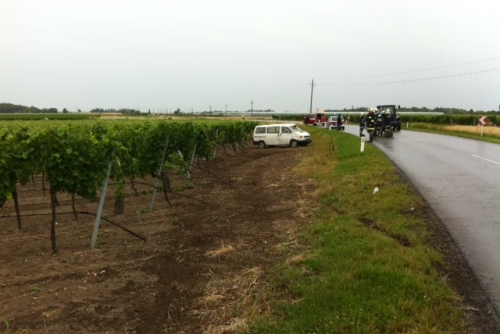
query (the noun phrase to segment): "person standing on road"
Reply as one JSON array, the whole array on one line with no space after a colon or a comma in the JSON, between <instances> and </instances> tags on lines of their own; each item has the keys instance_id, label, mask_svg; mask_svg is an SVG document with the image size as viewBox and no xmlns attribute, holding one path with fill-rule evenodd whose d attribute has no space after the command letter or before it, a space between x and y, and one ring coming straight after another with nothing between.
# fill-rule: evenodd
<instances>
[{"instance_id":1,"label":"person standing on road","mask_svg":"<svg viewBox=\"0 0 500 334\"><path fill-rule=\"evenodd\" d=\"M376 131L376 133L377 136L382 136L383 126L383 112L385 111L377 111L379 112L375 112Z\"/></svg>"},{"instance_id":2,"label":"person standing on road","mask_svg":"<svg viewBox=\"0 0 500 334\"><path fill-rule=\"evenodd\" d=\"M370 110L367 117L366 122L366 127L370 137L369 141L372 142L375 136L376 124L376 115L374 111L372 110Z\"/></svg>"},{"instance_id":3,"label":"person standing on road","mask_svg":"<svg viewBox=\"0 0 500 334\"><path fill-rule=\"evenodd\" d=\"M340 113L337 117L337 130L339 130L340 132L341 124L342 117Z\"/></svg>"},{"instance_id":4,"label":"person standing on road","mask_svg":"<svg viewBox=\"0 0 500 334\"><path fill-rule=\"evenodd\" d=\"M366 121L364 113L361 113L360 118L360 137L361 137L365 136L363 134L363 129L364 131Z\"/></svg>"}]
</instances>

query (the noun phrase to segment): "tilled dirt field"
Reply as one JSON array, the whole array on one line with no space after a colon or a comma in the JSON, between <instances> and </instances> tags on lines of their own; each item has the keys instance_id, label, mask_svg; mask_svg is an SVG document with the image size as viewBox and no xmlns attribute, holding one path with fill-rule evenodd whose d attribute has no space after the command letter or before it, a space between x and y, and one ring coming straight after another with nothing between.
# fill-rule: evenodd
<instances>
[{"instance_id":1,"label":"tilled dirt field","mask_svg":"<svg viewBox=\"0 0 500 334\"><path fill-rule=\"evenodd\" d=\"M192 184L179 175L170 175L174 194L169 194L170 206L161 192L157 194L153 211L149 212L152 194L153 179L137 180L136 185L139 195L135 197L131 188L126 189L125 215L114 215L114 187L109 188L104 214L106 218L146 238L147 242L105 221L101 222L97 249L90 250L90 246L95 217L80 213L76 222L71 214L71 198L58 193L57 255L52 255L50 236L50 214L50 204L48 190L44 194L40 180L19 189L23 229L19 231L14 217L15 213L12 200L0 209L0 332L19 333L215 333L234 332L235 327L246 324L246 319L266 310L253 305L266 305L266 279L274 262L298 243L296 231L308 222L306 202L313 198L314 185L293 171L308 148L258 150L251 146L243 149L221 151L216 159L210 163L200 162L193 168ZM437 248L446 254L447 262L443 269L452 284L467 301L464 306L469 317L470 333L495 333L498 328L485 297L467 266L442 229L435 222L428 225L435 230ZM79 199L76 205L77 211L96 213L98 203Z\"/></svg>"},{"instance_id":2,"label":"tilled dirt field","mask_svg":"<svg viewBox=\"0 0 500 334\"><path fill-rule=\"evenodd\" d=\"M50 215L27 216L22 218L23 230L19 232L15 217L0 219L1 261L0 272L1 302L0 331L6 331L7 322L11 333L222 333L244 323L249 311L243 311L258 298L266 298L262 294L265 278L274 258L280 254L280 248L292 239L296 230L306 219L301 210L303 197L315 189L292 170L307 148L259 150L249 146L243 149L221 151L216 159L210 163L200 162L192 170L192 184L179 175L171 175L172 189L176 194L169 194L170 207L162 192L157 193L153 211L148 213L152 196L152 188L138 182L153 184L154 179L139 180L135 184L140 196L134 196L131 188L125 189L131 194L126 199L124 215L114 215L114 188L109 189L104 211L106 218L147 238L146 242L105 221L101 222L97 249L90 249L95 216L79 214L76 222L71 214L71 198L58 193L57 242L58 254L53 256L50 239ZM50 213L50 199L48 191L43 194L40 179L19 190L22 215ZM96 212L98 203L79 199L76 205L77 211ZM0 216L16 215L11 201L0 209Z\"/></svg>"}]
</instances>

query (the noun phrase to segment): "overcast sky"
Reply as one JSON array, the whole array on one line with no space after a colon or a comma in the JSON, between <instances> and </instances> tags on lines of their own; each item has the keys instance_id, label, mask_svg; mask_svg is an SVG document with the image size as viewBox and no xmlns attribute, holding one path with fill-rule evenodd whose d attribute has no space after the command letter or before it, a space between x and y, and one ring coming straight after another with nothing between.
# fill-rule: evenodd
<instances>
[{"instance_id":1,"label":"overcast sky","mask_svg":"<svg viewBox=\"0 0 500 334\"><path fill-rule=\"evenodd\" d=\"M332 109L393 104L410 107L452 107L479 110L498 110L500 103L500 1L496 0L341 0L165 0L161 1L53 0L0 0L0 101L29 106L87 111L93 108L134 108L143 111L170 110L195 111L219 110L240 111L255 110L310 112L311 80L315 82L312 109Z\"/></svg>"}]
</instances>

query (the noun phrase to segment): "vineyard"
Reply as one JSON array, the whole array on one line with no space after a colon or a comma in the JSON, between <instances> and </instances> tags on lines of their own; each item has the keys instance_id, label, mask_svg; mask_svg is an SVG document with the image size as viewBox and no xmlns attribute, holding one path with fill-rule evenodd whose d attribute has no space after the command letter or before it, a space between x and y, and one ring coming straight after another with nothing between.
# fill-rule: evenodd
<instances>
[{"instance_id":1,"label":"vineyard","mask_svg":"<svg viewBox=\"0 0 500 334\"><path fill-rule=\"evenodd\" d=\"M300 211L303 196L314 191L313 185L306 183L292 168L308 152L307 148L258 150L252 145L229 145L216 145L214 157L209 160L198 158L194 160L188 180L185 170L171 170L172 161L165 164L171 188L166 197L159 192L152 210L151 205L156 178L149 175L134 180L134 188L129 179L121 188L125 203L124 214L116 214L113 209L120 184L114 178L121 173L115 155L96 248L90 249L92 231L99 202L62 192L57 193L57 254L52 255L49 232L51 211L49 185L43 184L42 174L35 175L25 186L17 184L23 227L18 231L13 200L8 200L0 210L0 333L210 333L228 332L250 315L242 309L255 312L254 303L260 298L269 270L281 252L280 247L294 247L291 238L296 236L296 227L307 219ZM72 201L78 215L77 219L73 216ZM163 153L165 142L157 149ZM120 163L124 168L124 159L120 158Z\"/></svg>"},{"instance_id":2,"label":"vineyard","mask_svg":"<svg viewBox=\"0 0 500 334\"><path fill-rule=\"evenodd\" d=\"M168 171L175 170L186 174L188 180L191 167L196 159L211 160L214 156L218 147L234 147L246 143L255 124L251 122L209 122L129 121L92 121L47 122L8 122L0 124L0 208L10 199L14 201L19 231L23 229L17 188L39 179L44 190L49 190L52 215L51 237L53 253L57 253L55 230L58 199L58 193L66 193L71 197L73 212L76 218L77 213L74 204L76 196L92 201L96 200L98 190L103 189L101 196L106 195L106 186L108 182L114 182L118 208L123 197L124 185L128 183L136 192L134 180L148 176L161 180L161 187L157 181L154 190L163 190L166 195L170 189Z\"/></svg>"}]
</instances>

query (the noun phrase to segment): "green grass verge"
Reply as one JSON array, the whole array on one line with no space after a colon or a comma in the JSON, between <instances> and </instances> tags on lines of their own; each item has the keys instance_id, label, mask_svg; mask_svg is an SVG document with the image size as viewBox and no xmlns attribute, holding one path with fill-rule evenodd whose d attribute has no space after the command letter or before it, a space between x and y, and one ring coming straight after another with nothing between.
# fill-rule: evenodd
<instances>
[{"instance_id":1,"label":"green grass verge","mask_svg":"<svg viewBox=\"0 0 500 334\"><path fill-rule=\"evenodd\" d=\"M449 135L471 139L500 144L500 137L491 135L486 135L480 136L480 135L467 132L459 131L451 131L446 127L442 125L425 123L411 123L407 129L405 124L404 130L408 130L424 132L443 134Z\"/></svg>"},{"instance_id":2,"label":"green grass verge","mask_svg":"<svg viewBox=\"0 0 500 334\"><path fill-rule=\"evenodd\" d=\"M313 143L308 147L307 159L298 170L305 176L314 178L318 191L318 198L313 202L310 214L314 222L301 233L308 246L285 254L286 259L276 270L271 279L271 313L248 326L250 333L462 333L466 331L464 316L458 305L460 300L436 268L442 260L441 254L432 249L426 224L427 210L422 200L398 173L392 163L379 151L370 144L366 144L365 151L361 155L359 138L340 132L308 127L313 137ZM379 187L379 193L372 194L375 187Z\"/></svg>"}]
</instances>

